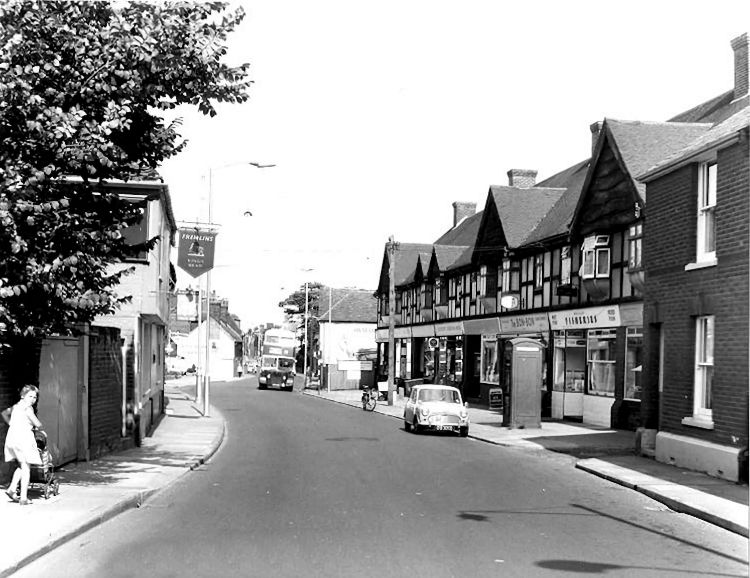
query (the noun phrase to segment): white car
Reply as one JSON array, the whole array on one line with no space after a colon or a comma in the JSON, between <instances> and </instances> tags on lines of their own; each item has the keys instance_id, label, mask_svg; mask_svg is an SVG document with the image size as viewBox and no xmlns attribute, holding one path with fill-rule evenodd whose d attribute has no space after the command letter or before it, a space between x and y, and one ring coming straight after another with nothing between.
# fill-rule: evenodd
<instances>
[{"instance_id":1,"label":"white car","mask_svg":"<svg viewBox=\"0 0 750 578\"><path fill-rule=\"evenodd\" d=\"M468 404L463 404L460 391L455 387L440 385L420 385L412 388L410 396L404 408L404 427L406 431L412 431L419 433L426 430L443 431L453 431L464 437L468 436L469 428Z\"/></svg>"}]
</instances>

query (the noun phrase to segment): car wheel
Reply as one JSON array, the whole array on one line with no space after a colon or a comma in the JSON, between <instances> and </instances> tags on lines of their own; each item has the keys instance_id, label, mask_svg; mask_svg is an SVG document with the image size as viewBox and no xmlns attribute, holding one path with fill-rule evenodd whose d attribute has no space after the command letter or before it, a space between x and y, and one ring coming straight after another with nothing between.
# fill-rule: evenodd
<instances>
[{"instance_id":1,"label":"car wheel","mask_svg":"<svg viewBox=\"0 0 750 578\"><path fill-rule=\"evenodd\" d=\"M413 433L418 434L422 432L422 426L420 426L418 422L416 416L413 421L412 428L413 426Z\"/></svg>"},{"instance_id":2,"label":"car wheel","mask_svg":"<svg viewBox=\"0 0 750 578\"><path fill-rule=\"evenodd\" d=\"M411 432L412 428L412 426L409 422L405 420L404 423L404 428L406 432Z\"/></svg>"},{"instance_id":3,"label":"car wheel","mask_svg":"<svg viewBox=\"0 0 750 578\"><path fill-rule=\"evenodd\" d=\"M459 429L459 433L460 437L467 437L469 432L469 427L467 426L463 427L460 427Z\"/></svg>"},{"instance_id":4,"label":"car wheel","mask_svg":"<svg viewBox=\"0 0 750 578\"><path fill-rule=\"evenodd\" d=\"M263 384L259 384L257 389L264 390L267 388L267 385Z\"/></svg>"}]
</instances>

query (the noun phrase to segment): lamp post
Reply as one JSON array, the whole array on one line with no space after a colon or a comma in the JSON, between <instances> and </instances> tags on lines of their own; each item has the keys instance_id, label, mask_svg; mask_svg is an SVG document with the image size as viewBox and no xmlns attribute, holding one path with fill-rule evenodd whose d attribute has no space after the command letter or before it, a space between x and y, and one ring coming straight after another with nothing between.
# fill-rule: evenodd
<instances>
[{"instance_id":1,"label":"lamp post","mask_svg":"<svg viewBox=\"0 0 750 578\"><path fill-rule=\"evenodd\" d=\"M211 293L211 269L208 269L206 276L207 312L206 317L205 346L204 380L203 413L204 417L209 417L210 408L210 353ZM230 163L216 167L209 167L208 175L209 179L208 188L208 226L212 227L212 221L213 171L235 166L246 165L253 166L261 169L275 167L275 164L262 164L257 162L245 161Z\"/></svg>"}]
</instances>

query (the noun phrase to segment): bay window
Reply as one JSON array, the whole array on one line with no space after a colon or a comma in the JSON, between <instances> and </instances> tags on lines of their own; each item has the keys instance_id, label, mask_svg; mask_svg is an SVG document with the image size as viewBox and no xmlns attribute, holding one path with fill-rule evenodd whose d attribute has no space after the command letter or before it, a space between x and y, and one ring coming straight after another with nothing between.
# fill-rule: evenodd
<instances>
[{"instance_id":1,"label":"bay window","mask_svg":"<svg viewBox=\"0 0 750 578\"><path fill-rule=\"evenodd\" d=\"M609 235L591 235L584 240L583 247L583 256L582 277L585 279L598 278L608 278L610 274L610 260Z\"/></svg>"}]
</instances>

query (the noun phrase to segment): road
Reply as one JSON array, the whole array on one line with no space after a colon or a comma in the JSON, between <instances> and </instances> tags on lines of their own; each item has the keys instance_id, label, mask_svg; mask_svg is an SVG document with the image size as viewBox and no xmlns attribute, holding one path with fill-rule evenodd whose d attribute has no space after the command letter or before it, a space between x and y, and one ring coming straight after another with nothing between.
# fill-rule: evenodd
<instances>
[{"instance_id":1,"label":"road","mask_svg":"<svg viewBox=\"0 0 750 578\"><path fill-rule=\"evenodd\" d=\"M228 420L226 443L208 463L150 499L141 509L127 512L51 552L18 572L16 577L235 576L388 577L581 576L747 576L747 539L688 516L673 512L649 498L576 469L568 456L500 447L447 434L418 435L406 433L400 420L296 393L257 390L254 377L212 387L212 402Z\"/></svg>"}]
</instances>

